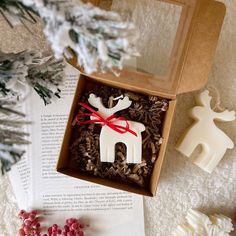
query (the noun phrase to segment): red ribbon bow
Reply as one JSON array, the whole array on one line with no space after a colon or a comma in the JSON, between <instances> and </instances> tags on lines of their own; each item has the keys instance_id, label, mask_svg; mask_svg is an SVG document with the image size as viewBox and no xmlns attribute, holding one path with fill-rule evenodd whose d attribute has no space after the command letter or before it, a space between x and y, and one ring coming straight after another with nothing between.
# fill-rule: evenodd
<instances>
[{"instance_id":1,"label":"red ribbon bow","mask_svg":"<svg viewBox=\"0 0 236 236\"><path fill-rule=\"evenodd\" d=\"M105 119L96 111L94 109L83 103L79 103L79 105L85 108L91 112L93 113L79 113L76 118L76 122L79 124L83 124L98 123L102 126L104 126L106 125L115 131L121 134L124 134L128 132L136 136L138 134L129 128L129 124L126 119L122 117L118 117L114 114ZM79 121L79 118L84 116L95 117L96 119L85 121ZM116 124L114 123L118 121L125 121L126 125L125 127Z\"/></svg>"}]
</instances>

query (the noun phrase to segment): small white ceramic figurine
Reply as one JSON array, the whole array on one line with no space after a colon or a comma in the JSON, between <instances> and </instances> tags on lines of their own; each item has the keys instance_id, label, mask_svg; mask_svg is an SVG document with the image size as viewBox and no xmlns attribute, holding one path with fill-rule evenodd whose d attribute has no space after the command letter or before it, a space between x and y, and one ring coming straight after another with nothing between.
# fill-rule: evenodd
<instances>
[{"instance_id":1,"label":"small white ceramic figurine","mask_svg":"<svg viewBox=\"0 0 236 236\"><path fill-rule=\"evenodd\" d=\"M114 125L124 127L129 126L129 129L133 131L136 135L130 132L120 133L106 125L103 126L100 135L100 154L101 162L111 162L111 163L115 161L115 145L120 142L125 144L127 148L127 163L142 163L142 138L141 133L145 130L145 126L141 123L130 121L116 119L113 123ZM91 93L88 100L90 104L94 107L98 109L98 113L105 119L109 118L114 114L119 111L129 108L132 103L127 96L122 99L118 101L117 105L112 108L105 108L102 102L101 98ZM92 121L95 117L90 117Z\"/></svg>"},{"instance_id":2,"label":"small white ceramic figurine","mask_svg":"<svg viewBox=\"0 0 236 236\"><path fill-rule=\"evenodd\" d=\"M220 129L216 126L214 122L215 120L224 121L234 121L236 118L235 111L231 111L225 110L224 112L218 113L212 110L210 102L212 98L209 95L209 91L205 90L204 92L200 93L196 100L198 106L195 107L191 110L190 115L196 122L191 126L177 145L176 148L183 154L189 158L198 145L201 145L202 150L199 156L195 159L194 163L207 172L211 173L223 157L227 149L233 149L234 145L233 141Z\"/></svg>"}]
</instances>

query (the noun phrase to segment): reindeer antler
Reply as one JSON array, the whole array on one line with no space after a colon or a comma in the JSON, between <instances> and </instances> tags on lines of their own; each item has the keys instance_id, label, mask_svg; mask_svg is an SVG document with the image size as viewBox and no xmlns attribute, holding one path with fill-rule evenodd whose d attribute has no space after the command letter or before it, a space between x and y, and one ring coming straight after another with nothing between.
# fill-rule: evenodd
<instances>
[{"instance_id":1,"label":"reindeer antler","mask_svg":"<svg viewBox=\"0 0 236 236\"><path fill-rule=\"evenodd\" d=\"M111 108L112 112L115 113L118 111L120 111L126 109L130 107L132 103L132 101L130 101L128 96L126 96L122 99L120 99L115 107Z\"/></svg>"},{"instance_id":2,"label":"reindeer antler","mask_svg":"<svg viewBox=\"0 0 236 236\"><path fill-rule=\"evenodd\" d=\"M109 108L104 107L103 102L102 104L102 99L94 94L90 94L88 101L93 107L98 108L101 112L106 114L108 115L116 113L118 111L119 111L129 108L132 103L132 101L130 101L128 96L126 96L122 99L120 99L115 107L109 109Z\"/></svg>"},{"instance_id":3,"label":"reindeer antler","mask_svg":"<svg viewBox=\"0 0 236 236\"><path fill-rule=\"evenodd\" d=\"M99 97L98 97L94 94L90 94L89 99L88 97L88 102L94 107L100 109L106 109L103 104L102 101L103 100Z\"/></svg>"},{"instance_id":4,"label":"reindeer antler","mask_svg":"<svg viewBox=\"0 0 236 236\"><path fill-rule=\"evenodd\" d=\"M201 106L207 107L211 109L211 102L212 98L209 94L209 92L210 91L206 90L204 91L197 96L196 101L198 105L203 105Z\"/></svg>"}]
</instances>

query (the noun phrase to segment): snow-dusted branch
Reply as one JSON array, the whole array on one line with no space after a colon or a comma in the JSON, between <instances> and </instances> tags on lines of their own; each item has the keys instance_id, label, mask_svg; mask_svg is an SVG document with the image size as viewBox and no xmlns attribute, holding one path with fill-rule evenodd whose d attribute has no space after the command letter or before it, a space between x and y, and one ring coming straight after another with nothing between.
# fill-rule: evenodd
<instances>
[{"instance_id":1,"label":"snow-dusted branch","mask_svg":"<svg viewBox=\"0 0 236 236\"><path fill-rule=\"evenodd\" d=\"M18 53L11 53L7 54L0 51L0 95L9 95L17 98L18 100L25 97L27 95L31 86L35 90L44 101L45 104L49 104L53 98L60 97L60 89L57 87L62 83L63 77L63 65L62 61L57 61L51 56L44 57L41 53L37 53L33 51L25 51Z\"/></svg>"},{"instance_id":2,"label":"snow-dusted branch","mask_svg":"<svg viewBox=\"0 0 236 236\"><path fill-rule=\"evenodd\" d=\"M123 61L133 56L137 56L139 55L135 47L136 42L138 38L138 33L133 23L121 20L122 19L118 13L110 11L106 11L96 7L91 4L85 4L80 1L57 1L27 0L23 0L23 3L35 9L43 19L45 23L45 27L44 31L57 58L63 57L63 53L67 57L72 56L66 48L70 48L76 53L77 57L78 65L82 66L87 73L91 73L99 70L103 71L112 70L115 68L122 69Z\"/></svg>"}]
</instances>

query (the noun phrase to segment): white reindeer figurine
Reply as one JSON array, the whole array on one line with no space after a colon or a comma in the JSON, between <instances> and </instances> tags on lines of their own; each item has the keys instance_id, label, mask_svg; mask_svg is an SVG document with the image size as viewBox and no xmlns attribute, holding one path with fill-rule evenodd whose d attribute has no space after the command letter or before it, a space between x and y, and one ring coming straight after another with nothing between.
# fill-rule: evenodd
<instances>
[{"instance_id":1,"label":"white reindeer figurine","mask_svg":"<svg viewBox=\"0 0 236 236\"><path fill-rule=\"evenodd\" d=\"M198 106L195 107L191 110L190 115L196 121L190 128L185 135L177 145L176 148L187 157L191 155L198 145L202 145L202 150L200 154L196 159L194 163L207 172L211 173L223 157L227 149L233 149L234 145L233 141L221 130L215 125L214 120L225 121L232 121L236 119L234 111L230 111L226 110L224 112L218 113L212 110L210 105L211 99L209 95L209 91L206 90L200 94L196 100Z\"/></svg>"},{"instance_id":2,"label":"white reindeer figurine","mask_svg":"<svg viewBox=\"0 0 236 236\"><path fill-rule=\"evenodd\" d=\"M117 119L113 122L117 125L124 127L128 124L130 129L135 132L137 136L129 132L124 133L122 134L112 129L107 125L103 126L100 135L100 154L101 162L115 162L115 145L120 142L125 144L127 148L127 163L141 163L142 159L142 139L141 132L145 131L145 126L141 123L130 121L126 121ZM98 113L105 119L106 119L117 112L128 108L132 103L127 96L122 99L118 101L117 105L112 108L105 108L102 103L102 99L93 94L91 94L88 100L90 104L94 107L98 109ZM95 118L91 117L91 120Z\"/></svg>"}]
</instances>

